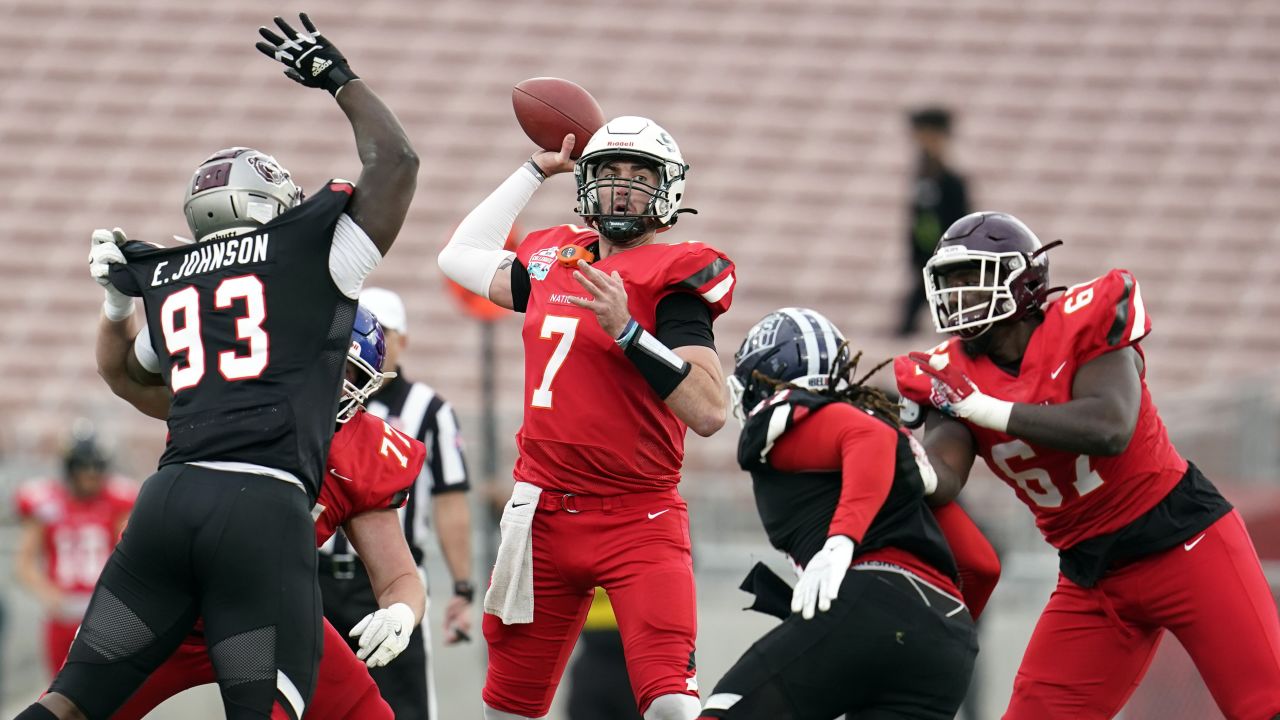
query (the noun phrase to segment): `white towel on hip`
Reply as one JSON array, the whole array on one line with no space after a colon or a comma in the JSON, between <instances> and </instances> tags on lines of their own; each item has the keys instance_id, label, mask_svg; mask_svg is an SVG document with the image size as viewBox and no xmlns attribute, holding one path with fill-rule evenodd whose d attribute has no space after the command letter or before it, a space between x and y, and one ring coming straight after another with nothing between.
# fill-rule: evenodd
<instances>
[{"instance_id":1,"label":"white towel on hip","mask_svg":"<svg viewBox=\"0 0 1280 720\"><path fill-rule=\"evenodd\" d=\"M511 499L505 506L500 523L500 542L489 586L484 599L484 612L497 616L505 624L532 623L534 615L533 566L532 557L532 523L542 489L527 482L516 482Z\"/></svg>"}]
</instances>

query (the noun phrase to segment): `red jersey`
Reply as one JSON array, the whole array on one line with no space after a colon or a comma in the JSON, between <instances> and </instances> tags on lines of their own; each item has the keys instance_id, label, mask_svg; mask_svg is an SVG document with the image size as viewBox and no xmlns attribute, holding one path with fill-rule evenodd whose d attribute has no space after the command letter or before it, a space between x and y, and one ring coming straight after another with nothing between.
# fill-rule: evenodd
<instances>
[{"instance_id":1,"label":"red jersey","mask_svg":"<svg viewBox=\"0 0 1280 720\"><path fill-rule=\"evenodd\" d=\"M388 423L361 408L351 420L341 426L332 439L326 464L326 474L313 513L315 519L317 547L327 541L341 524L355 515L371 510L399 508L405 504L410 490L422 468L427 454L424 444L396 430Z\"/></svg>"},{"instance_id":2,"label":"red jersey","mask_svg":"<svg viewBox=\"0 0 1280 720\"><path fill-rule=\"evenodd\" d=\"M138 489L132 482L112 475L107 481L101 493L89 498L77 498L63 480L48 480L29 483L20 488L14 499L20 518L34 520L42 525L48 577L63 592L85 594L91 593L135 501Z\"/></svg>"},{"instance_id":3,"label":"red jersey","mask_svg":"<svg viewBox=\"0 0 1280 720\"><path fill-rule=\"evenodd\" d=\"M611 495L667 489L678 483L683 458L685 426L654 391L589 310L570 304L568 297L591 298L588 292L572 277L573 269L556 261L559 248L570 245L589 246L599 239L594 230L566 225L529 233L516 252L528 271L531 288L523 326L525 361L524 423L517 435L518 456L514 477L542 487L589 495ZM638 324L653 334L657 303L668 294L682 292L701 297L716 318L730 307L735 282L734 265L724 254L706 244L691 243L642 245L596 261L593 267L607 274L617 271L625 282L630 313Z\"/></svg>"},{"instance_id":4,"label":"red jersey","mask_svg":"<svg viewBox=\"0 0 1280 720\"><path fill-rule=\"evenodd\" d=\"M1168 494L1187 470L1187 464L1172 445L1147 388L1143 366L1140 410L1133 435L1124 453L1110 457L1085 456L1041 446L966 422L987 465L1030 507L1046 540L1057 549L1068 548L1085 539L1119 530L1149 510ZM929 351L955 364L986 394L1007 401L1040 404L1064 403L1072 399L1072 382L1079 367L1105 353L1131 346L1141 354L1140 342L1152 329L1135 278L1126 270L1113 270L1102 277L1073 287L1045 308L1045 321L1032 333L1017 375L1009 374L986 357L970 358L955 337ZM895 358L895 372L900 393L923 406L931 406L932 380L905 356Z\"/></svg>"}]
</instances>

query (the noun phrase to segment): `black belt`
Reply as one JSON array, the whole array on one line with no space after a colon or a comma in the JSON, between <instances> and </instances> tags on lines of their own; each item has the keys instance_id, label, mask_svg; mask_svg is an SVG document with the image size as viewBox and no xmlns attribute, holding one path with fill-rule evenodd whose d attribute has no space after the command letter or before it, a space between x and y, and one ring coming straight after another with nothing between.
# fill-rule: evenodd
<instances>
[{"instance_id":1,"label":"black belt","mask_svg":"<svg viewBox=\"0 0 1280 720\"><path fill-rule=\"evenodd\" d=\"M363 571L363 567L357 556L351 554L337 555L320 554L318 558L318 572L328 575L338 580L350 580L356 578L358 568Z\"/></svg>"}]
</instances>

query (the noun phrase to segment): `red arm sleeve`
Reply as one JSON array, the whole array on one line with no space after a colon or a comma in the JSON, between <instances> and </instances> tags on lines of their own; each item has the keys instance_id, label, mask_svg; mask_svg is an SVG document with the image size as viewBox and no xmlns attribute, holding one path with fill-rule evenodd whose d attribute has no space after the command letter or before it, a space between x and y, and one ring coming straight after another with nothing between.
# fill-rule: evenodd
<instances>
[{"instance_id":1,"label":"red arm sleeve","mask_svg":"<svg viewBox=\"0 0 1280 720\"><path fill-rule=\"evenodd\" d=\"M859 543L887 497L894 477L897 433L885 424L846 403L831 403L805 418L780 439L770 453L770 463L775 469L790 472L841 470L842 483L840 499L828 532L828 536L845 535Z\"/></svg>"},{"instance_id":2,"label":"red arm sleeve","mask_svg":"<svg viewBox=\"0 0 1280 720\"><path fill-rule=\"evenodd\" d=\"M953 554L958 568L962 595L972 617L976 620L982 612L999 579L1001 568L999 559L994 549L976 525L959 504L952 502L932 509Z\"/></svg>"}]
</instances>

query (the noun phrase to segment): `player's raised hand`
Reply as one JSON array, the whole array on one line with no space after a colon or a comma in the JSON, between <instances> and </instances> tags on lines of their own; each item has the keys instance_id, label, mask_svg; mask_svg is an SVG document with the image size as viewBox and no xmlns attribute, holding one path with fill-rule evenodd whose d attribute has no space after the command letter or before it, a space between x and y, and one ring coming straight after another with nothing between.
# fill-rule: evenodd
<instances>
[{"instance_id":1,"label":"player's raised hand","mask_svg":"<svg viewBox=\"0 0 1280 720\"><path fill-rule=\"evenodd\" d=\"M848 536L836 535L828 538L822 549L813 557L805 568L793 592L791 607L792 612L799 612L806 621L815 617L815 611L827 612L830 608L832 601L836 598L852 560L855 544Z\"/></svg>"},{"instance_id":2,"label":"player's raised hand","mask_svg":"<svg viewBox=\"0 0 1280 720\"><path fill-rule=\"evenodd\" d=\"M108 319L117 322L127 317L134 311L134 303L132 298L122 293L112 285L109 276L110 266L117 263L122 264L127 262L121 248L128 240L123 230L116 228L109 230L100 228L94 230L91 236L91 249L88 260L91 277L105 289L105 299L103 309Z\"/></svg>"},{"instance_id":3,"label":"player's raised hand","mask_svg":"<svg viewBox=\"0 0 1280 720\"><path fill-rule=\"evenodd\" d=\"M924 373L932 378L934 393L932 399L934 405L944 412L948 412L940 403L951 405L961 402L978 390L976 386L963 371L950 364L947 355L936 355L920 352L911 352L908 356L920 369Z\"/></svg>"},{"instance_id":4,"label":"player's raised hand","mask_svg":"<svg viewBox=\"0 0 1280 720\"><path fill-rule=\"evenodd\" d=\"M617 339L631 319L628 303L628 298L624 283L618 272L614 271L607 275L584 260L579 262L572 276L592 295L592 301L573 296L567 298L572 304L591 310L596 316L602 328L611 336Z\"/></svg>"},{"instance_id":5,"label":"player's raised hand","mask_svg":"<svg viewBox=\"0 0 1280 720\"><path fill-rule=\"evenodd\" d=\"M359 638L357 656L371 668L384 666L400 654L408 646L413 629L416 623L416 616L407 604L397 602L386 608L380 609L362 619L350 632L350 636Z\"/></svg>"},{"instance_id":6,"label":"player's raised hand","mask_svg":"<svg viewBox=\"0 0 1280 720\"><path fill-rule=\"evenodd\" d=\"M533 154L529 160L542 172L544 177L566 172L570 172L574 170L575 163L571 156L572 151L575 146L576 138L574 134L568 134L563 139L561 148L557 151L541 150Z\"/></svg>"},{"instance_id":7,"label":"player's raised hand","mask_svg":"<svg viewBox=\"0 0 1280 720\"><path fill-rule=\"evenodd\" d=\"M261 52L286 66L285 75L305 86L323 88L335 96L340 88L348 82L357 78L344 55L326 38L318 31L306 13L300 13L299 18L305 30L299 32L280 17L275 17L274 21L283 37L265 26L260 27L259 32L266 42L258 41L255 45Z\"/></svg>"},{"instance_id":8,"label":"player's raised hand","mask_svg":"<svg viewBox=\"0 0 1280 720\"><path fill-rule=\"evenodd\" d=\"M946 355L932 355L920 352L912 352L907 357L932 379L932 390L929 402L940 411L951 416L967 420L977 425L1003 432L1007 430L1013 403L995 398L983 393L963 371L951 364Z\"/></svg>"}]
</instances>

